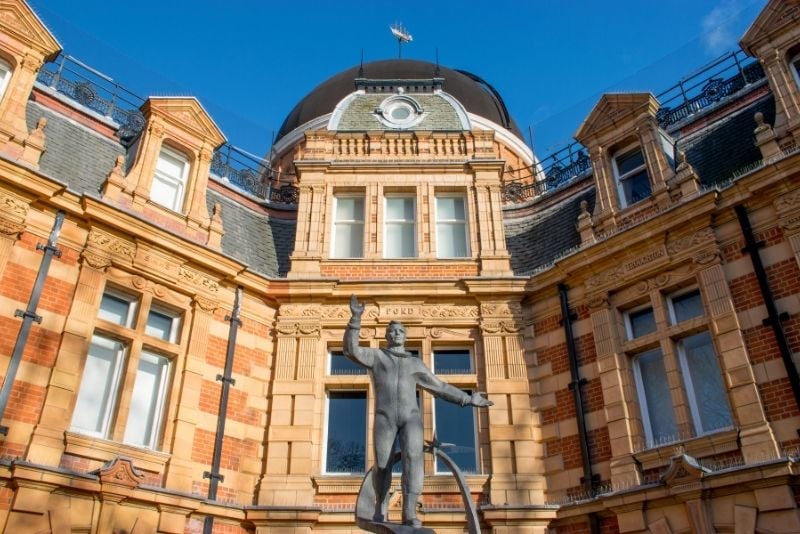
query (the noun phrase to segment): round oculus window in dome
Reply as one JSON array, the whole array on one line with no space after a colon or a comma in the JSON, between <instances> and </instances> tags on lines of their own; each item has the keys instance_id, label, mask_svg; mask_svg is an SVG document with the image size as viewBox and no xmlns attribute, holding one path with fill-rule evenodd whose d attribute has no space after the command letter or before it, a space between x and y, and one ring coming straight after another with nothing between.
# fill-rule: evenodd
<instances>
[{"instance_id":1,"label":"round oculus window in dome","mask_svg":"<svg viewBox=\"0 0 800 534\"><path fill-rule=\"evenodd\" d=\"M416 101L409 97L403 96L391 96L382 102L381 106L376 110L379 118L386 125L390 127L401 128L405 128L413 126L420 122L424 116L421 108Z\"/></svg>"}]
</instances>

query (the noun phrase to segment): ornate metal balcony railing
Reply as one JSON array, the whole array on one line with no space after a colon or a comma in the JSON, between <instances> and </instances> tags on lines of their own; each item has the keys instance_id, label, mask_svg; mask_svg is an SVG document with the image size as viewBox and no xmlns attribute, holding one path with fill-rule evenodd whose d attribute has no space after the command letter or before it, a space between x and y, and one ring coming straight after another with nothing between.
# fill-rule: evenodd
<instances>
[{"instance_id":1,"label":"ornate metal balcony railing","mask_svg":"<svg viewBox=\"0 0 800 534\"><path fill-rule=\"evenodd\" d=\"M145 123L144 117L139 109L145 100L122 87L119 83L68 55L60 55L54 62L44 65L38 75L38 81L42 84L95 112L119 124L118 135L122 141L130 141L139 135ZM211 167L212 173L245 192L270 203L297 204L297 188L290 184L275 186L280 177L277 172L267 167L263 160L229 144L225 144L215 151Z\"/></svg>"},{"instance_id":2,"label":"ornate metal balcony railing","mask_svg":"<svg viewBox=\"0 0 800 534\"><path fill-rule=\"evenodd\" d=\"M744 51L738 50L724 55L683 78L675 85L657 95L662 105L657 115L658 124L668 132L678 128L684 120L698 112L716 104L747 86L765 78L765 73L757 61L745 55ZM528 175L505 183L503 187L503 198L506 203L521 203L565 186L588 173L591 167L587 151L580 143L574 142L541 160L539 166L529 169Z\"/></svg>"}]
</instances>

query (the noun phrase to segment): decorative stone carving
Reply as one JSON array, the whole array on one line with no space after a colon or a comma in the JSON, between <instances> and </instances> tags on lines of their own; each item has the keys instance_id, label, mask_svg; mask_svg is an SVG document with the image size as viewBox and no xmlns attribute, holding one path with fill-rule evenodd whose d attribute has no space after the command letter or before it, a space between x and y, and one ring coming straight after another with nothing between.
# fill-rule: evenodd
<instances>
[{"instance_id":1,"label":"decorative stone carving","mask_svg":"<svg viewBox=\"0 0 800 534\"><path fill-rule=\"evenodd\" d=\"M607 309L609 305L609 295L606 293L601 293L590 297L587 302L587 305L591 313L603 309Z\"/></svg>"},{"instance_id":2,"label":"decorative stone carving","mask_svg":"<svg viewBox=\"0 0 800 534\"><path fill-rule=\"evenodd\" d=\"M718 250L702 250L693 256L693 261L698 265L704 266L712 263L719 260L720 254Z\"/></svg>"},{"instance_id":3,"label":"decorative stone carving","mask_svg":"<svg viewBox=\"0 0 800 534\"><path fill-rule=\"evenodd\" d=\"M6 219L0 219L0 233L11 236L15 236L23 232L25 228L24 225L5 220Z\"/></svg>"},{"instance_id":4,"label":"decorative stone carving","mask_svg":"<svg viewBox=\"0 0 800 534\"><path fill-rule=\"evenodd\" d=\"M89 266L95 269L103 270L110 266L112 263L111 259L96 253L92 252L88 250L83 250L82 255L83 261Z\"/></svg>"},{"instance_id":5,"label":"decorative stone carving","mask_svg":"<svg viewBox=\"0 0 800 534\"><path fill-rule=\"evenodd\" d=\"M178 272L178 277L184 281L213 293L217 293L219 290L219 285L217 281L185 265L180 265Z\"/></svg>"},{"instance_id":6,"label":"decorative stone carving","mask_svg":"<svg viewBox=\"0 0 800 534\"><path fill-rule=\"evenodd\" d=\"M605 270L598 274L588 278L586 282L587 288L592 288L615 284L617 282L627 275L638 271L660 262L668 257L667 248L662 246L651 250L630 259L623 259L620 265Z\"/></svg>"},{"instance_id":7,"label":"decorative stone carving","mask_svg":"<svg viewBox=\"0 0 800 534\"><path fill-rule=\"evenodd\" d=\"M204 311L211 312L215 311L219 306L219 302L215 300L206 298L199 296L195 296L194 301L198 307Z\"/></svg>"},{"instance_id":8,"label":"decorative stone carving","mask_svg":"<svg viewBox=\"0 0 800 534\"><path fill-rule=\"evenodd\" d=\"M298 323L281 323L276 328L279 334L292 336L293 335L302 335L306 336L311 335L319 335L321 331L321 328L319 324Z\"/></svg>"},{"instance_id":9,"label":"decorative stone carving","mask_svg":"<svg viewBox=\"0 0 800 534\"><path fill-rule=\"evenodd\" d=\"M493 316L510 317L522 315L522 309L520 303L514 302L508 303L503 302L499 303L482 303L480 308L481 316Z\"/></svg>"},{"instance_id":10,"label":"decorative stone carving","mask_svg":"<svg viewBox=\"0 0 800 534\"><path fill-rule=\"evenodd\" d=\"M477 306L467 305L436 305L434 306L424 306L421 310L421 316L428 318L477 318L479 315Z\"/></svg>"},{"instance_id":11,"label":"decorative stone carving","mask_svg":"<svg viewBox=\"0 0 800 534\"><path fill-rule=\"evenodd\" d=\"M137 289L141 291L151 291L157 296L162 298L168 295L168 290L162 286L158 284L152 282L140 276L134 276L131 280L131 284Z\"/></svg>"},{"instance_id":12,"label":"decorative stone carving","mask_svg":"<svg viewBox=\"0 0 800 534\"><path fill-rule=\"evenodd\" d=\"M487 334L507 334L518 333L521 329L521 327L510 321L486 321L481 326L482 331Z\"/></svg>"},{"instance_id":13,"label":"decorative stone carving","mask_svg":"<svg viewBox=\"0 0 800 534\"><path fill-rule=\"evenodd\" d=\"M114 254L127 257L133 260L136 252L136 244L116 237L102 231L96 229L92 229L89 234L87 240L91 244L99 248L106 250Z\"/></svg>"},{"instance_id":14,"label":"decorative stone carving","mask_svg":"<svg viewBox=\"0 0 800 534\"><path fill-rule=\"evenodd\" d=\"M697 231L690 235L681 237L670 241L667 244L667 250L671 257L673 256L698 245L714 240L715 236L713 231L710 227L706 227Z\"/></svg>"},{"instance_id":15,"label":"decorative stone carving","mask_svg":"<svg viewBox=\"0 0 800 534\"><path fill-rule=\"evenodd\" d=\"M131 460L126 458L116 457L97 470L90 473L98 475L102 484L108 484L133 488L138 487L144 479L143 474L136 470Z\"/></svg>"},{"instance_id":16,"label":"decorative stone carving","mask_svg":"<svg viewBox=\"0 0 800 534\"><path fill-rule=\"evenodd\" d=\"M21 219L23 219L27 216L29 209L29 204L14 196L1 192L0 193L0 212L17 216Z\"/></svg>"}]
</instances>

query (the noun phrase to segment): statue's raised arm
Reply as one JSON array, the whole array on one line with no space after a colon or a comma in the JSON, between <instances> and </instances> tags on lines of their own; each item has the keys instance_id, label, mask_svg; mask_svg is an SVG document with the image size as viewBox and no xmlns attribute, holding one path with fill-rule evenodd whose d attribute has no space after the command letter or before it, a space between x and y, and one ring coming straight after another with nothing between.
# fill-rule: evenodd
<instances>
[{"instance_id":1,"label":"statue's raised arm","mask_svg":"<svg viewBox=\"0 0 800 534\"><path fill-rule=\"evenodd\" d=\"M357 297L353 294L350 299L350 305L351 317L346 328L343 340L343 351L345 356L362 366L369 368L373 366L374 360L374 356L371 350L359 347L359 336L361 324L361 317L364 311L364 305L358 302Z\"/></svg>"}]
</instances>

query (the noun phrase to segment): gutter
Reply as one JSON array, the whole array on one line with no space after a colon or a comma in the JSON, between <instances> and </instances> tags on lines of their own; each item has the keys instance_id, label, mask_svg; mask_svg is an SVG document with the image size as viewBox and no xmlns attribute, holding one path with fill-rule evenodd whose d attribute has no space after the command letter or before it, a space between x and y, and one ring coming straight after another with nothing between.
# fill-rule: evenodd
<instances>
[{"instance_id":1,"label":"gutter","mask_svg":"<svg viewBox=\"0 0 800 534\"><path fill-rule=\"evenodd\" d=\"M222 382L222 387L219 405L217 425L211 469L203 473L203 478L210 478L208 497L209 501L216 501L218 484L224 481L224 476L220 473L221 455L227 415L227 406L230 387L235 384L235 380L231 377L238 329L241 325L240 314L241 301L243 291L240 285L236 290L232 314L224 318L230 322L229 333L224 370L222 375L217 375L216 380ZM203 528L203 534L211 534L213 530L214 516L206 515Z\"/></svg>"}]
</instances>

